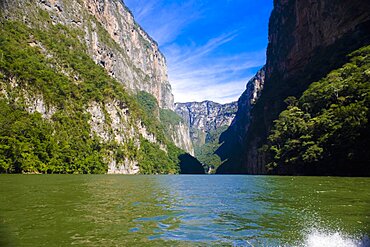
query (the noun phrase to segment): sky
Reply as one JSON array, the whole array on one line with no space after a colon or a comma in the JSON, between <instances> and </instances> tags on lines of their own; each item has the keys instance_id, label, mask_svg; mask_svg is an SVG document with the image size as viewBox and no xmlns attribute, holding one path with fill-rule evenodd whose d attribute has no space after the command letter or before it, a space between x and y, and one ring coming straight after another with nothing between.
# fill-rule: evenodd
<instances>
[{"instance_id":1,"label":"sky","mask_svg":"<svg viewBox=\"0 0 370 247\"><path fill-rule=\"evenodd\" d=\"M221 103L236 101L245 89L247 82L265 63L266 51L268 40L268 22L273 4L272 0L146 0L124 0L124 2L134 14L135 19L153 39L158 42L160 49L167 59L168 74L175 98L175 102L187 102L209 100Z\"/></svg>"}]
</instances>

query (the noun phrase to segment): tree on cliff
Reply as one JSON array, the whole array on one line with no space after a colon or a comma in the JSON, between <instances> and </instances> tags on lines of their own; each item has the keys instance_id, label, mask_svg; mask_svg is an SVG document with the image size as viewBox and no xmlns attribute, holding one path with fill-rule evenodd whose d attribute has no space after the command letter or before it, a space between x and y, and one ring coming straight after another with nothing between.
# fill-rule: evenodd
<instances>
[{"instance_id":1,"label":"tree on cliff","mask_svg":"<svg viewBox=\"0 0 370 247\"><path fill-rule=\"evenodd\" d=\"M299 100L289 97L286 101L288 105L287 109L281 113L278 119L274 122L274 126L269 137L269 144L263 148L270 152L272 159L268 166L272 169L293 171L304 174L327 174L354 175L365 175L369 173L370 156L367 149L370 145L370 128L369 124L370 108L370 45L350 54L351 60L341 68L331 72L323 79L314 83L307 89Z\"/></svg>"}]
</instances>

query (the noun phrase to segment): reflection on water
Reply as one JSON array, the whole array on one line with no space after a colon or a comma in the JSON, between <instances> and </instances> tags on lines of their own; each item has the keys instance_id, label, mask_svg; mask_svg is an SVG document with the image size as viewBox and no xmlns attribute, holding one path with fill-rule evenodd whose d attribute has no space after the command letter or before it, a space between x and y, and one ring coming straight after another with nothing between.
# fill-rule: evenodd
<instances>
[{"instance_id":1,"label":"reflection on water","mask_svg":"<svg viewBox=\"0 0 370 247\"><path fill-rule=\"evenodd\" d=\"M237 176L95 176L52 175L48 176L0 175L0 246L68 246L72 244L83 246L127 246L131 245L148 246L200 245L271 246L319 246L323 243L327 246L368 246L369 242L366 238L370 230L370 191L368 178L289 177Z\"/></svg>"}]
</instances>

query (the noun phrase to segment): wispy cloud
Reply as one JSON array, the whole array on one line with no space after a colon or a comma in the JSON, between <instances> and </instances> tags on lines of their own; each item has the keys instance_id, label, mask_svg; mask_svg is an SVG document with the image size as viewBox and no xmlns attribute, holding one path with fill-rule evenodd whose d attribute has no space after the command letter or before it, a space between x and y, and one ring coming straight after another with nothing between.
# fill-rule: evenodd
<instances>
[{"instance_id":1,"label":"wispy cloud","mask_svg":"<svg viewBox=\"0 0 370 247\"><path fill-rule=\"evenodd\" d=\"M186 26L202 17L202 5L198 4L194 4L197 0L184 1L169 3L165 1L151 0L125 0L124 2L131 7L134 13L136 21L144 26L148 29L151 36L162 46L164 46L174 40L183 30ZM197 5L197 9L193 7Z\"/></svg>"},{"instance_id":2,"label":"wispy cloud","mask_svg":"<svg viewBox=\"0 0 370 247\"><path fill-rule=\"evenodd\" d=\"M214 56L213 53L223 45L233 40L237 35L237 31L233 31L219 36L210 40L206 44L199 46L179 47L175 45L166 48L165 52L168 56L169 73L170 81L174 90L175 100L179 102L188 101L201 101L210 99L222 103L234 101L239 97L244 90L248 79L253 76L256 69L264 64L264 50L256 52L225 56Z\"/></svg>"},{"instance_id":3,"label":"wispy cloud","mask_svg":"<svg viewBox=\"0 0 370 247\"><path fill-rule=\"evenodd\" d=\"M227 43L233 40L237 35L237 30L233 31L219 36L211 39L204 45L198 46L194 43L190 44L190 46L186 46L184 45L180 47L174 46L165 47L165 51L167 52L170 57L171 62L176 65L182 65L185 63L192 62L198 59L203 59L207 55L222 45Z\"/></svg>"},{"instance_id":4,"label":"wispy cloud","mask_svg":"<svg viewBox=\"0 0 370 247\"><path fill-rule=\"evenodd\" d=\"M156 2L152 1L149 1L145 3L147 4L139 5L137 8L135 17L137 21L141 22L143 20L153 11L155 6Z\"/></svg>"},{"instance_id":5,"label":"wispy cloud","mask_svg":"<svg viewBox=\"0 0 370 247\"><path fill-rule=\"evenodd\" d=\"M228 83L222 84L214 84L209 86L187 87L174 87L174 93L176 96L176 102L186 102L210 100L220 103L227 103L231 102L236 101L243 91L246 83L243 79L242 81L233 81ZM190 81L178 81L181 83L187 84Z\"/></svg>"},{"instance_id":6,"label":"wispy cloud","mask_svg":"<svg viewBox=\"0 0 370 247\"><path fill-rule=\"evenodd\" d=\"M220 15L227 4L234 5L220 1L196 0L181 1L169 0L124 0L134 13L136 19L159 44L167 59L169 77L177 103L178 102L212 100L217 102L224 103L237 100L245 88L247 82L265 62L265 46L259 47L257 51L251 52L252 49L245 50L245 46L251 46L255 37L251 30L246 30L245 22L237 21L233 23L222 18L228 18ZM214 3L220 8L209 12Z\"/></svg>"}]
</instances>

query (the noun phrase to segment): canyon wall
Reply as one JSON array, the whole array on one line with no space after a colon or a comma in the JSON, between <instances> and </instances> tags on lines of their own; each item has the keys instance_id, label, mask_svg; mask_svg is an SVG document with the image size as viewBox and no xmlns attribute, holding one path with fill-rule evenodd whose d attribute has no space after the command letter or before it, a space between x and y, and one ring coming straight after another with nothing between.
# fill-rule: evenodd
<instances>
[{"instance_id":1,"label":"canyon wall","mask_svg":"<svg viewBox=\"0 0 370 247\"><path fill-rule=\"evenodd\" d=\"M194 149L192 141L190 134L190 129L188 125L180 121L178 124L172 125L168 125L168 129L167 130L169 133L171 139L177 147L178 147L184 150L191 155L194 156Z\"/></svg>"},{"instance_id":2,"label":"canyon wall","mask_svg":"<svg viewBox=\"0 0 370 247\"><path fill-rule=\"evenodd\" d=\"M232 164L232 165L228 162L222 164L217 170L218 173L239 173L242 168L240 164L241 164L240 156L237 156L241 153L240 147L242 147L249 127L251 122L251 112L256 103L259 99L261 95L262 91L264 87L265 77L265 66L258 71L254 77L250 79L245 90L239 99L237 103L238 105L236 115L232 122L230 126L226 131L221 134L219 142L221 143L221 146L216 150L216 154L220 156L222 160L227 153L228 157L232 157L232 162L236 162ZM263 170L259 172L265 172Z\"/></svg>"},{"instance_id":3,"label":"canyon wall","mask_svg":"<svg viewBox=\"0 0 370 247\"><path fill-rule=\"evenodd\" d=\"M38 121L48 127L45 147L55 141L55 151L46 150L45 155L29 154L35 162L26 168L23 161L16 165L13 160L1 164L12 164L2 171L0 166L0 172L54 173L99 173L103 172L128 174L141 173L174 173L181 172L178 157L185 152L173 146L173 143L193 154L190 141L189 132L181 122L166 131L161 122L158 109L156 114L146 113L143 105L136 98L139 93L144 91L154 96L157 105L163 110L172 112L174 106L171 86L168 81L166 61L157 44L135 21L132 14L121 0L5 0L0 2L1 37L4 42L0 42L0 103L21 112L33 127L32 121ZM36 150L41 145L25 137L24 142L32 142L30 150ZM10 127L4 130L10 139L18 133L10 132ZM2 161L16 159L16 156L1 157ZM11 124L17 126L17 121ZM65 143L64 150L61 142Z\"/></svg>"},{"instance_id":4,"label":"canyon wall","mask_svg":"<svg viewBox=\"0 0 370 247\"><path fill-rule=\"evenodd\" d=\"M234 118L237 108L237 104L236 102L225 104L221 104L210 101L204 101L201 102L175 103L175 109L176 113L184 119L186 124L190 127L190 137L192 141L194 146L200 146L205 144L207 135L212 131L214 131L221 127L225 126L229 126Z\"/></svg>"},{"instance_id":5,"label":"canyon wall","mask_svg":"<svg viewBox=\"0 0 370 247\"><path fill-rule=\"evenodd\" d=\"M194 155L202 164L205 170L209 173L214 173L216 168L221 164L221 159L214 153L219 146L219 140L220 134L228 128L232 122L235 116L238 107L237 102L234 102L226 104L221 104L210 101L205 101L203 102L176 103L175 108L176 113L184 120L186 125L189 126L191 142L194 148Z\"/></svg>"},{"instance_id":6,"label":"canyon wall","mask_svg":"<svg viewBox=\"0 0 370 247\"><path fill-rule=\"evenodd\" d=\"M264 88L260 97L250 112L238 112L236 119L243 119L243 115L250 114L245 121L237 121L231 129L223 135L222 140L223 144L217 152L224 161L218 172L223 173L233 173L266 174L266 158L264 153L257 150L264 144L274 121L282 110L286 108L284 101L288 96L299 97L308 87L311 83L317 81L334 69L339 67L348 61L347 55L358 48L370 43L370 1L324 1L310 0L306 1L288 0L274 0L274 9L270 17L269 30L269 42L267 51L266 72ZM241 101L248 102L251 98L242 98Z\"/></svg>"},{"instance_id":7,"label":"canyon wall","mask_svg":"<svg viewBox=\"0 0 370 247\"><path fill-rule=\"evenodd\" d=\"M38 21L39 17L38 7L50 12L50 21L53 25L60 24L66 25L80 30L84 40L88 48L88 52L95 62L104 68L113 77L126 86L126 88L134 92L141 91L145 91L155 96L161 108L173 109L173 98L171 86L168 80L166 60L160 51L156 42L136 23L132 14L122 1L116 0L35 0L33 1L5 0L0 3L0 7L6 19L12 19L21 20L29 25L43 25Z\"/></svg>"}]
</instances>

